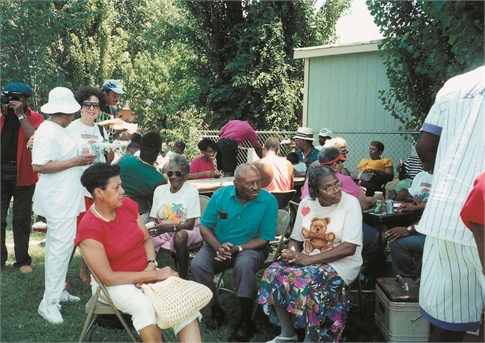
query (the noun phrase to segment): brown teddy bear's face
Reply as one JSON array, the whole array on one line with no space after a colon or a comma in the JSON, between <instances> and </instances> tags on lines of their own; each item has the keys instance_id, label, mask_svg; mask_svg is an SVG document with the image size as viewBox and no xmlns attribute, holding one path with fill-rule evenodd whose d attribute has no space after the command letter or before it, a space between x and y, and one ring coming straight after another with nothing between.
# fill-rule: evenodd
<instances>
[{"instance_id":1,"label":"brown teddy bear's face","mask_svg":"<svg viewBox=\"0 0 485 343\"><path fill-rule=\"evenodd\" d=\"M312 219L312 223L310 229L310 231L316 234L323 234L326 232L328 223L330 222L330 218L328 217L326 218L314 218Z\"/></svg>"}]
</instances>

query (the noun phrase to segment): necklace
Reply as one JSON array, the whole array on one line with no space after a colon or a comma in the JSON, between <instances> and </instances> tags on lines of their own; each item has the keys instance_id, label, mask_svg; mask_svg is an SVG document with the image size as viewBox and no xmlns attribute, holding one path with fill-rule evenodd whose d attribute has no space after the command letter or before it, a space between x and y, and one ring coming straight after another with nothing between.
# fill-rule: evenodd
<instances>
[{"instance_id":1,"label":"necklace","mask_svg":"<svg viewBox=\"0 0 485 343\"><path fill-rule=\"evenodd\" d=\"M106 222L107 222L111 221L107 219L102 216L96 209L95 204L93 204L92 207L91 207L95 214L99 217Z\"/></svg>"}]
</instances>

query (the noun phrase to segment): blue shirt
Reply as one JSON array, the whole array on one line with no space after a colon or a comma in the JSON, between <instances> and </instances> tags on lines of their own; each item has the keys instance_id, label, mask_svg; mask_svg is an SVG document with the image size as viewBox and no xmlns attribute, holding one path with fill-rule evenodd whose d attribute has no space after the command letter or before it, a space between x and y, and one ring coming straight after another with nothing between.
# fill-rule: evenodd
<instances>
[{"instance_id":1,"label":"blue shirt","mask_svg":"<svg viewBox=\"0 0 485 343\"><path fill-rule=\"evenodd\" d=\"M313 147L307 156L304 157L308 158L308 162L306 163L307 169L314 161L318 160L318 158L319 150L314 147ZM301 150L296 150L298 151L295 151L299 158L300 162L302 162L304 158L303 153Z\"/></svg>"},{"instance_id":2,"label":"blue shirt","mask_svg":"<svg viewBox=\"0 0 485 343\"><path fill-rule=\"evenodd\" d=\"M260 193L256 199L250 200L243 205L241 204L236 195L236 187L232 185L221 188L214 193L211 198L204 213L200 224L212 229L218 240L223 243L229 242L235 245L240 245L247 242L252 239L258 237L268 241L274 240L276 229L278 213L278 206L275 197L264 189L260 189ZM219 214L220 209L227 212L227 219L222 219Z\"/></svg>"}]
</instances>

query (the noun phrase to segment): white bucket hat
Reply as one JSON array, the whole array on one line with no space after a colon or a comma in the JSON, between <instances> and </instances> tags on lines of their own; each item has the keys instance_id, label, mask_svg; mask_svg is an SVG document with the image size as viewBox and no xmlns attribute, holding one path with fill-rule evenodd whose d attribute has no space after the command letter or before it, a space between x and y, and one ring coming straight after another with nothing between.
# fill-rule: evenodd
<instances>
[{"instance_id":1,"label":"white bucket hat","mask_svg":"<svg viewBox=\"0 0 485 343\"><path fill-rule=\"evenodd\" d=\"M306 140L313 141L313 136L314 132L313 129L306 127L299 127L296 134L293 138L296 139L301 139Z\"/></svg>"},{"instance_id":2,"label":"white bucket hat","mask_svg":"<svg viewBox=\"0 0 485 343\"><path fill-rule=\"evenodd\" d=\"M50 91L48 103L47 103L41 107L41 112L48 114L60 113L67 114L72 114L80 110L81 106L80 107L79 103L75 100L73 92L67 88L63 87L56 87Z\"/></svg>"}]
</instances>

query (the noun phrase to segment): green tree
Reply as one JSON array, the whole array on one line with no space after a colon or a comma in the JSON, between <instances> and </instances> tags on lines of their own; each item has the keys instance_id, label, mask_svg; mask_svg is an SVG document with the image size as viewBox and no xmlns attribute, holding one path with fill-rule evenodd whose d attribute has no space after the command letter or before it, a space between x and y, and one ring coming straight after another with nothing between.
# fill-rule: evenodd
<instances>
[{"instance_id":1,"label":"green tree","mask_svg":"<svg viewBox=\"0 0 485 343\"><path fill-rule=\"evenodd\" d=\"M402 121L404 130L416 130L420 128L434 101L437 92L449 78L475 68L484 63L484 2L480 1L387 1L367 0L367 6L384 36L379 48L382 52L390 85L390 90L380 92L381 99L385 107L393 116Z\"/></svg>"},{"instance_id":2,"label":"green tree","mask_svg":"<svg viewBox=\"0 0 485 343\"><path fill-rule=\"evenodd\" d=\"M186 2L185 5L192 15L198 28L193 39L196 43L193 48L205 59L197 61L202 63L198 68L200 94L197 107L205 110L205 121L213 127L219 127L229 119L241 119L251 114L260 118L260 129L294 129L300 121L302 109L303 68L302 61L293 59L293 48L325 44L335 42L335 23L344 10L348 8L349 1L327 1L319 11L314 10L315 1L308 0L292 1L246 1L236 1Z\"/></svg>"}]
</instances>

